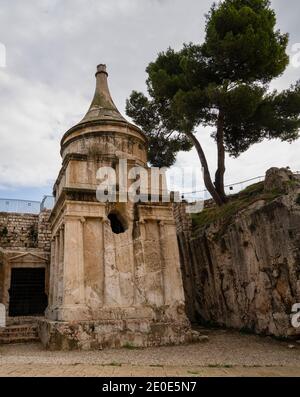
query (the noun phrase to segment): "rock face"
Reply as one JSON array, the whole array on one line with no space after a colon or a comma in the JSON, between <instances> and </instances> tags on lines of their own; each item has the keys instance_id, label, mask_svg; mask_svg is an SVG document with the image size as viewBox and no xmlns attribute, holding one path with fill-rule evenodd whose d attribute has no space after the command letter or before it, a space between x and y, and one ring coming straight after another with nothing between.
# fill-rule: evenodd
<instances>
[{"instance_id":1,"label":"rock face","mask_svg":"<svg viewBox=\"0 0 300 397\"><path fill-rule=\"evenodd\" d=\"M264 190L267 192L274 191L272 190L277 189L285 193L287 193L291 190L292 190L296 182L296 179L294 175L290 169L286 168L279 168L273 167L266 172L266 175L264 185Z\"/></svg>"},{"instance_id":2,"label":"rock face","mask_svg":"<svg viewBox=\"0 0 300 397\"><path fill-rule=\"evenodd\" d=\"M203 229L193 238L184 231L179 232L179 237L185 289L190 291L186 295L188 302L188 312L192 320L254 332L282 337L292 336L300 333L300 329L292 327L290 318L293 304L300 302L300 190L299 183L287 169L272 169L267 173L265 183L265 192L289 186L288 192L271 201L258 200L232 217L226 224L220 220Z\"/></svg>"}]
</instances>

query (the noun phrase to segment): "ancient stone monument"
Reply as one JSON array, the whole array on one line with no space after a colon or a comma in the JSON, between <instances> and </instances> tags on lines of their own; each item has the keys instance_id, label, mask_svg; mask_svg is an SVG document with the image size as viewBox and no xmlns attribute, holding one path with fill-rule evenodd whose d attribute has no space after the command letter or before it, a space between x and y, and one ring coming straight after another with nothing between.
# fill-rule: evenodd
<instances>
[{"instance_id":1,"label":"ancient stone monument","mask_svg":"<svg viewBox=\"0 0 300 397\"><path fill-rule=\"evenodd\" d=\"M96 178L99 167L112 166L119 174L119 159L126 159L129 167L144 166L148 173L146 151L147 139L141 130L124 119L117 109L108 90L106 65L99 65L96 74L96 91L90 107L83 120L66 132L61 141L62 167L54 187L55 205L50 217L52 234L49 303L46 313L46 319L40 322L40 337L47 348L56 349L117 347L126 345L145 346L180 343L197 339L197 334L191 330L185 312L183 290L175 226L171 202L122 202L118 200L120 193L117 186L117 202L99 202L96 197L96 190L99 183ZM160 188L159 197L163 194Z\"/></svg>"}]
</instances>

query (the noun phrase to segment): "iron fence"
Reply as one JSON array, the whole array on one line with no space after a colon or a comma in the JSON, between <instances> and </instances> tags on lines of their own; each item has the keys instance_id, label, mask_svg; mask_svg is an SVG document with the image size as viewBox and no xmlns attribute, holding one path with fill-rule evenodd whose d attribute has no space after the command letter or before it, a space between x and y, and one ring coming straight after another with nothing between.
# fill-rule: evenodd
<instances>
[{"instance_id":1,"label":"iron fence","mask_svg":"<svg viewBox=\"0 0 300 397\"><path fill-rule=\"evenodd\" d=\"M46 209L51 210L54 205L54 196L44 196L42 201L25 200L19 199L12 199L0 198L0 212L16 213L20 213L39 214L41 211Z\"/></svg>"},{"instance_id":2,"label":"iron fence","mask_svg":"<svg viewBox=\"0 0 300 397\"><path fill-rule=\"evenodd\" d=\"M25 200L15 199L10 199L0 198L0 212L22 213L38 214L40 211L40 204L42 204L38 201Z\"/></svg>"},{"instance_id":3,"label":"iron fence","mask_svg":"<svg viewBox=\"0 0 300 397\"><path fill-rule=\"evenodd\" d=\"M54 197L49 195L45 195L40 203L39 201L0 198L0 212L25 213L37 214L41 211L46 210L51 210L54 205ZM230 184L225 185L225 192L229 195L238 193L252 184L260 182L264 180L265 176L258 176L253 178ZM187 201L192 202L199 200L206 200L211 198L209 192L205 189L201 190L197 190L188 192L175 192ZM293 173L300 178L300 170Z\"/></svg>"}]
</instances>

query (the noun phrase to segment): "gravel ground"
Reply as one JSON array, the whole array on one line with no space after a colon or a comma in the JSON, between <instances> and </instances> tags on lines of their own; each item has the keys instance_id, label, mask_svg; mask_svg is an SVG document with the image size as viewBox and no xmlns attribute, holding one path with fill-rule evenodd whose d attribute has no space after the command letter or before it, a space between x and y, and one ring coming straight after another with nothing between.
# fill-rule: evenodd
<instances>
[{"instance_id":1,"label":"gravel ground","mask_svg":"<svg viewBox=\"0 0 300 397\"><path fill-rule=\"evenodd\" d=\"M54 352L46 351L40 343L28 344L0 345L0 369L7 365L16 365L23 364L34 365L40 364L59 365L102 365L119 366L123 365L140 366L147 366L190 367L194 366L201 367L229 367L233 366L244 367L292 367L300 370L300 344L275 340L271 338L248 335L226 330L201 330L210 337L208 342L181 346L160 347L141 349L111 349L95 351L73 351L69 352L61 351Z\"/></svg>"}]
</instances>

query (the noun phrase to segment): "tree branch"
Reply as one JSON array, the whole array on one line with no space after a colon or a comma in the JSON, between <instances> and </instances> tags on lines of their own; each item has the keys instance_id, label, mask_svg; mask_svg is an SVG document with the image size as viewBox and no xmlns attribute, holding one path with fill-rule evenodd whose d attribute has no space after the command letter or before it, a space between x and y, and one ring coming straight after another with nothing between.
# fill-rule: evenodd
<instances>
[{"instance_id":1,"label":"tree branch","mask_svg":"<svg viewBox=\"0 0 300 397\"><path fill-rule=\"evenodd\" d=\"M207 161L204 152L200 143L196 137L192 132L185 132L186 136L187 135L194 145L196 149L202 166L204 182L207 189L215 201L217 205L221 206L224 202L218 193L211 179L211 178Z\"/></svg>"},{"instance_id":2,"label":"tree branch","mask_svg":"<svg viewBox=\"0 0 300 397\"><path fill-rule=\"evenodd\" d=\"M227 202L227 199L224 188L225 161L224 135L224 115L221 109L219 112L217 123L217 131L216 138L217 142L218 160L218 165L217 170L215 176L215 187L217 191L223 202Z\"/></svg>"}]
</instances>

